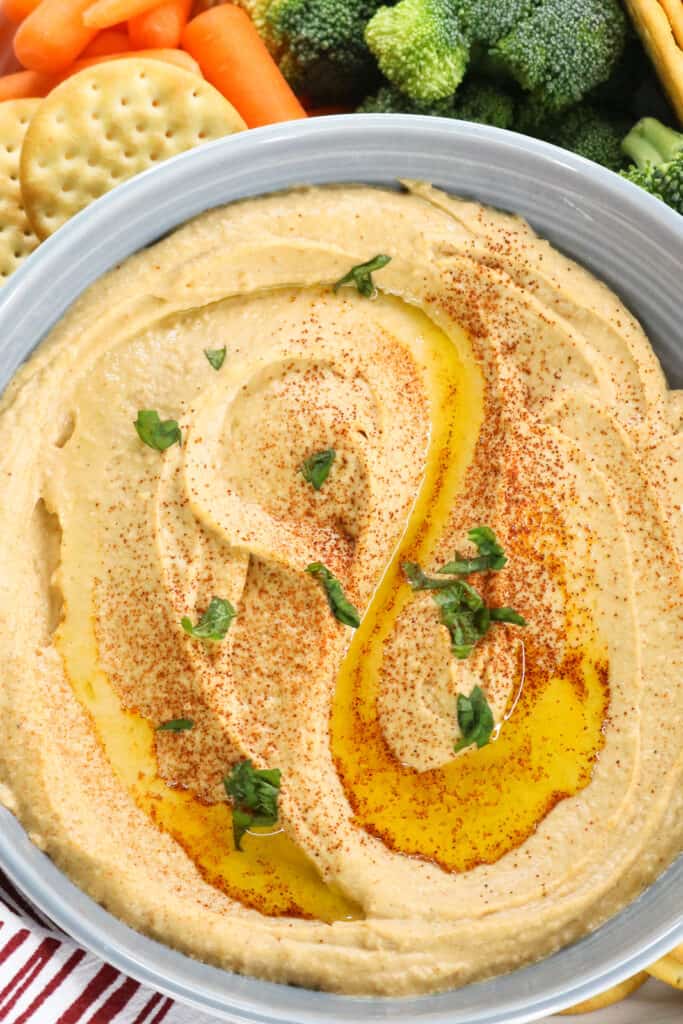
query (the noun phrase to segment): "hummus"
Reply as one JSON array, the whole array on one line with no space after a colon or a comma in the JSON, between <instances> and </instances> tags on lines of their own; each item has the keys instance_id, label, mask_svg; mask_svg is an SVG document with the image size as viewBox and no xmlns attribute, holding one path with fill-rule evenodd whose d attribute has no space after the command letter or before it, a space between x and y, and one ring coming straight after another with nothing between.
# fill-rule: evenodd
<instances>
[{"instance_id":1,"label":"hummus","mask_svg":"<svg viewBox=\"0 0 683 1024\"><path fill-rule=\"evenodd\" d=\"M409 182L403 194L356 186L308 189L246 201L205 214L107 274L78 300L12 382L0 406L0 661L0 795L35 840L86 892L132 926L199 959L260 977L339 992L397 995L440 990L513 969L583 936L638 895L683 849L683 667L681 398L670 393L644 331L609 289L533 233L522 220ZM456 658L432 592L410 590L401 565L412 560L432 575L458 552L473 556L468 530L491 526L507 556L505 568L468 577L490 606L515 608L527 625L496 623L466 657ZM281 773L277 825L250 829L236 850L225 776L243 760ZM480 687L494 719L488 743L463 745L459 702ZM197 640L180 623L197 624L215 596L230 602L237 614L220 642ZM133 424L140 409L177 421L182 440L161 451L142 443ZM311 562L327 567L362 617L358 630L335 619ZM392 258L372 275L378 295L332 284L379 253ZM336 456L319 490L300 471L305 459L325 450ZM192 728L157 728L183 718Z\"/></svg>"}]
</instances>

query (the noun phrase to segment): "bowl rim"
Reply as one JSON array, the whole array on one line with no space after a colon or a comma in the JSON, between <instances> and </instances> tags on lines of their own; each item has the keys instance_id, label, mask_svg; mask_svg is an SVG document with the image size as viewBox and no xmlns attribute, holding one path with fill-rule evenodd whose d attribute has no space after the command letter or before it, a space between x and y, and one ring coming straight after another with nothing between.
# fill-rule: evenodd
<instances>
[{"instance_id":1,"label":"bowl rim","mask_svg":"<svg viewBox=\"0 0 683 1024\"><path fill-rule=\"evenodd\" d=\"M327 181L367 181L367 175L354 174L353 145L370 140L381 156L383 140L395 139L398 128L410 145L425 147L447 141L487 145L511 161L523 157L536 160L549 171L553 167L618 204L622 216L636 215L658 235L663 246L671 245L683 255L683 219L659 201L612 172L557 147L504 130L449 119L407 115L340 115L274 125L217 140L175 157L125 183L86 208L40 246L1 289L0 304L0 349L18 345L22 361L84 288L107 269L216 202L202 203L202 174L219 175L229 162L240 180L249 173L238 166L253 160L275 160L300 144L313 142L321 150L343 143L348 149L348 170ZM535 977L544 964L579 948L625 914L627 908L588 937L539 962L499 978L527 978L516 997L503 996L499 1006L454 1010L447 997L495 984L496 978L438 995L403 998L342 996L274 984L201 964L129 928L88 897L27 839L25 832L9 812L0 809L0 868L40 909L82 945L137 980L195 1008L230 1021L295 1024L319 1021L322 1013L329 1023L392 1018L446 1024L522 1024L570 1006L630 976L683 940L683 914L627 945L625 950L597 961L588 956L575 973L575 984L544 985ZM50 323L23 296L46 288L56 296ZM630 908L681 876L681 857ZM146 240L127 247L127 214L137 218L135 229L145 224ZM264 192L247 188L222 202ZM175 216L180 196L190 212ZM154 233L154 218L166 226ZM81 274L83 282L74 290L74 280ZM395 182L396 175L387 173L383 179ZM108 236L115 244L105 251ZM301 182L292 178L289 188Z\"/></svg>"}]
</instances>

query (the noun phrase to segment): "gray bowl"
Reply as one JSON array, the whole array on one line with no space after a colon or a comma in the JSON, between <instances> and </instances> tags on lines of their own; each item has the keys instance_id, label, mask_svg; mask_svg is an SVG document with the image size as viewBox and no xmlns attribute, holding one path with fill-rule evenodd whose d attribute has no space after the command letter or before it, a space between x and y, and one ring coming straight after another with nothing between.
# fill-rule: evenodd
<instances>
[{"instance_id":1,"label":"gray bowl","mask_svg":"<svg viewBox=\"0 0 683 1024\"><path fill-rule=\"evenodd\" d=\"M679 321L683 274L683 219L618 176L569 153L512 133L456 121L408 116L364 115L326 118L274 126L221 140L180 156L116 189L84 211L40 247L0 292L0 391L19 365L85 287L118 262L201 211L229 201L303 183L362 182L395 185L398 178L424 178L445 189L523 214L540 233L609 283L638 316L648 332L672 386L683 386L683 335ZM388 1019L413 1024L520 1024L569 1006L621 981L683 941L683 857L632 905L585 939L538 963L498 978L442 995L400 999L342 997L259 981L203 965L131 930L82 893L31 842L11 814L0 810L0 866L40 908L82 944L133 977L222 1020L266 1024L337 1024Z\"/></svg>"}]
</instances>

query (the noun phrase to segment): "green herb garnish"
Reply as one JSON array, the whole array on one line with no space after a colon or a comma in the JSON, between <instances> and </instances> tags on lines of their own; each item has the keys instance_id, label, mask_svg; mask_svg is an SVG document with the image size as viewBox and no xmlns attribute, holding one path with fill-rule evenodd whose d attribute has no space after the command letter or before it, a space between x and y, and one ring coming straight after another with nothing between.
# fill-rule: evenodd
<instances>
[{"instance_id":1,"label":"green herb garnish","mask_svg":"<svg viewBox=\"0 0 683 1024\"><path fill-rule=\"evenodd\" d=\"M339 581L322 563L317 562L309 565L305 571L321 582L326 594L329 605L335 617L339 622L357 629L360 624L360 617L358 612L345 596Z\"/></svg>"},{"instance_id":2,"label":"green herb garnish","mask_svg":"<svg viewBox=\"0 0 683 1024\"><path fill-rule=\"evenodd\" d=\"M236 849L241 851L241 840L246 831L252 827L271 827L278 822L278 800L281 778L280 769L254 769L250 760L245 760L234 765L228 777L224 778L223 783L227 794L233 802L233 835Z\"/></svg>"},{"instance_id":3,"label":"green herb garnish","mask_svg":"<svg viewBox=\"0 0 683 1024\"><path fill-rule=\"evenodd\" d=\"M476 644L485 636L493 622L502 622L523 626L527 625L525 619L510 607L492 608L487 606L482 596L468 583L463 580L446 578L446 574L453 576L488 571L499 571L508 560L490 527L481 526L469 531L468 537L477 547L479 556L468 559L456 552L455 560L438 570L439 576L429 577L417 563L409 562L403 563L403 571L412 589L416 591L432 590L434 602L440 607L440 620L448 628L451 639L451 649L455 657L461 659L467 658Z\"/></svg>"},{"instance_id":4,"label":"green herb garnish","mask_svg":"<svg viewBox=\"0 0 683 1024\"><path fill-rule=\"evenodd\" d=\"M214 370L220 370L224 362L226 355L226 346L221 349L205 349L204 353L208 361Z\"/></svg>"},{"instance_id":5,"label":"green herb garnish","mask_svg":"<svg viewBox=\"0 0 683 1024\"><path fill-rule=\"evenodd\" d=\"M332 286L336 293L339 288L347 284L355 285L359 293L366 298L375 298L377 291L372 276L373 272L380 270L390 262L391 256L379 254L367 262L355 266Z\"/></svg>"},{"instance_id":6,"label":"green herb garnish","mask_svg":"<svg viewBox=\"0 0 683 1024\"><path fill-rule=\"evenodd\" d=\"M327 449L313 453L304 460L301 466L301 472L305 481L311 484L316 491L319 491L326 480L336 457L336 452L332 449Z\"/></svg>"},{"instance_id":7,"label":"green herb garnish","mask_svg":"<svg viewBox=\"0 0 683 1024\"><path fill-rule=\"evenodd\" d=\"M491 621L501 622L523 626L527 624L525 619L517 612L511 608L507 607L496 607L488 609Z\"/></svg>"},{"instance_id":8,"label":"green herb garnish","mask_svg":"<svg viewBox=\"0 0 683 1024\"><path fill-rule=\"evenodd\" d=\"M473 744L480 748L489 742L494 726L494 718L483 691L479 686L475 686L468 697L462 694L458 694L457 701L457 714L458 722L462 735L460 739L454 746L455 752Z\"/></svg>"},{"instance_id":9,"label":"green herb garnish","mask_svg":"<svg viewBox=\"0 0 683 1024\"><path fill-rule=\"evenodd\" d=\"M448 563L437 571L443 574L467 574L484 571L499 571L505 566L507 559L502 548L498 542L494 532L488 527L483 526L474 528L468 532L468 538L477 548L479 557L467 558L456 551L454 561Z\"/></svg>"},{"instance_id":10,"label":"green herb garnish","mask_svg":"<svg viewBox=\"0 0 683 1024\"><path fill-rule=\"evenodd\" d=\"M140 439L143 443L156 450L163 451L176 443L181 444L182 440L181 431L177 421L173 419L161 420L156 410L139 410L134 425Z\"/></svg>"},{"instance_id":11,"label":"green herb garnish","mask_svg":"<svg viewBox=\"0 0 683 1024\"><path fill-rule=\"evenodd\" d=\"M223 639L237 613L230 602L225 599L214 597L196 625L193 626L191 620L187 617L182 618L181 623L183 630L190 636L196 639L211 641L218 641Z\"/></svg>"},{"instance_id":12,"label":"green herb garnish","mask_svg":"<svg viewBox=\"0 0 683 1024\"><path fill-rule=\"evenodd\" d=\"M180 718L163 722L157 726L157 731L162 731L181 732L191 730L194 726L194 720L185 718Z\"/></svg>"}]
</instances>

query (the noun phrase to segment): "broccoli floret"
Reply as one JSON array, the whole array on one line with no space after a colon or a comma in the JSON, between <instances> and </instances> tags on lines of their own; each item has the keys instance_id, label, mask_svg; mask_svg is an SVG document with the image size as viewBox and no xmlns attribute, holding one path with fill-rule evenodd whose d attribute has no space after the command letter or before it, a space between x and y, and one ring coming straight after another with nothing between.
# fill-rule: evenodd
<instances>
[{"instance_id":1,"label":"broccoli floret","mask_svg":"<svg viewBox=\"0 0 683 1024\"><path fill-rule=\"evenodd\" d=\"M272 0L265 14L266 29L279 60L281 69L297 92L304 93L317 102L338 102L362 95L380 81L377 65L364 39L364 31L369 20L381 5L382 0Z\"/></svg>"},{"instance_id":2,"label":"broccoli floret","mask_svg":"<svg viewBox=\"0 0 683 1024\"><path fill-rule=\"evenodd\" d=\"M453 117L453 97L429 102L422 102L413 99L393 86L382 86L377 93L366 97L357 108L357 113L400 113L448 117Z\"/></svg>"},{"instance_id":3,"label":"broccoli floret","mask_svg":"<svg viewBox=\"0 0 683 1024\"><path fill-rule=\"evenodd\" d=\"M683 134L663 124L655 118L647 117L640 120L625 137L622 143L622 151L636 164L623 172L624 176L647 191L661 199L683 216Z\"/></svg>"},{"instance_id":4,"label":"broccoli floret","mask_svg":"<svg viewBox=\"0 0 683 1024\"><path fill-rule=\"evenodd\" d=\"M382 7L368 23L365 33L366 42L377 59L381 71L392 84L415 100L429 102L447 97L453 94L464 76L468 61L469 47L457 16L458 0L401 0L395 7Z\"/></svg>"},{"instance_id":5,"label":"broccoli floret","mask_svg":"<svg viewBox=\"0 0 683 1024\"><path fill-rule=\"evenodd\" d=\"M621 56L626 36L626 22L624 13L616 0L543 0L530 15L517 24L509 34L498 41L492 51L494 58L502 63L523 88L533 94L549 109L560 111L578 102L592 89L607 79Z\"/></svg>"},{"instance_id":6,"label":"broccoli floret","mask_svg":"<svg viewBox=\"0 0 683 1024\"><path fill-rule=\"evenodd\" d=\"M622 115L602 112L586 101L561 113L551 112L533 96L518 105L515 127L517 131L552 143L616 171L623 166L624 160L621 148L621 142L626 123Z\"/></svg>"},{"instance_id":7,"label":"broccoli floret","mask_svg":"<svg viewBox=\"0 0 683 1024\"><path fill-rule=\"evenodd\" d=\"M515 120L515 100L509 93L503 91L492 84L474 79L468 79L455 95L452 116L462 120L480 123L506 129L512 128Z\"/></svg>"},{"instance_id":8,"label":"broccoli floret","mask_svg":"<svg viewBox=\"0 0 683 1024\"><path fill-rule=\"evenodd\" d=\"M617 172L623 166L624 160L621 148L621 142L625 125L624 121L616 115L609 117L587 104L581 104L563 114L551 130L547 140Z\"/></svg>"},{"instance_id":9,"label":"broccoli floret","mask_svg":"<svg viewBox=\"0 0 683 1024\"><path fill-rule=\"evenodd\" d=\"M488 83L469 79L454 96L430 102L417 101L391 86L384 86L375 94L366 98L356 110L360 113L405 113L446 117L492 125L503 128L511 128L515 118L515 102L512 97Z\"/></svg>"},{"instance_id":10,"label":"broccoli floret","mask_svg":"<svg viewBox=\"0 0 683 1024\"><path fill-rule=\"evenodd\" d=\"M518 23L529 16L541 0L458 0L457 9L460 19L469 39L473 42L482 44L487 47L491 47L510 32Z\"/></svg>"}]
</instances>

